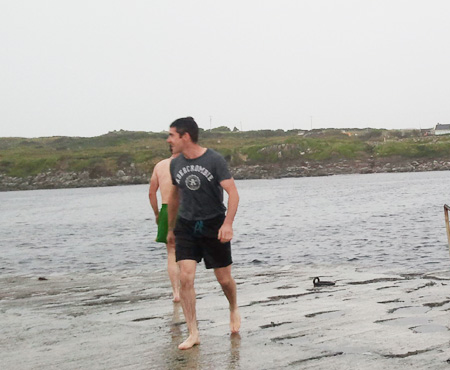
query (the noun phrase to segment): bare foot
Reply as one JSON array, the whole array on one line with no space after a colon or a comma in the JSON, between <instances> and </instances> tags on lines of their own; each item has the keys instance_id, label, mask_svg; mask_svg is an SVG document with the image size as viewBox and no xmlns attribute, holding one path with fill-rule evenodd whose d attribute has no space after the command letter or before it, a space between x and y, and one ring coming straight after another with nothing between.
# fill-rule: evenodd
<instances>
[{"instance_id":1,"label":"bare foot","mask_svg":"<svg viewBox=\"0 0 450 370\"><path fill-rule=\"evenodd\" d=\"M184 350L189 349L196 345L200 344L200 342L198 334L194 335L191 335L182 343L177 347L181 350Z\"/></svg>"},{"instance_id":2,"label":"bare foot","mask_svg":"<svg viewBox=\"0 0 450 370\"><path fill-rule=\"evenodd\" d=\"M240 328L241 323L241 319L240 315L239 310L237 307L235 310L230 310L230 328L232 333L238 333Z\"/></svg>"}]
</instances>

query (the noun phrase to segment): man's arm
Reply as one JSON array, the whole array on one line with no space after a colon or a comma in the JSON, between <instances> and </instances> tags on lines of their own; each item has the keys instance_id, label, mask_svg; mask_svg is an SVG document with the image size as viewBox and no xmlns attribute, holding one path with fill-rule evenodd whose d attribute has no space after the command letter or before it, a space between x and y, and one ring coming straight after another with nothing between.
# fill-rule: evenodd
<instances>
[{"instance_id":1,"label":"man's arm","mask_svg":"<svg viewBox=\"0 0 450 370\"><path fill-rule=\"evenodd\" d=\"M150 183L149 194L149 198L151 206L155 215L156 221L157 225L158 224L159 212L157 196L157 191L159 187L159 183L157 174L156 173L156 168L155 168L151 177Z\"/></svg>"},{"instance_id":2,"label":"man's arm","mask_svg":"<svg viewBox=\"0 0 450 370\"><path fill-rule=\"evenodd\" d=\"M233 236L233 230L232 226L238 207L239 199L239 195L233 178L229 179L223 180L220 184L224 190L228 193L228 204L226 217L219 231L218 235L218 239L223 243L227 242L231 240Z\"/></svg>"},{"instance_id":3,"label":"man's arm","mask_svg":"<svg viewBox=\"0 0 450 370\"><path fill-rule=\"evenodd\" d=\"M173 244L175 241L175 236L173 231L175 226L178 212L179 202L179 197L178 186L172 185L168 201L168 232L167 239L168 243L172 242Z\"/></svg>"}]
</instances>

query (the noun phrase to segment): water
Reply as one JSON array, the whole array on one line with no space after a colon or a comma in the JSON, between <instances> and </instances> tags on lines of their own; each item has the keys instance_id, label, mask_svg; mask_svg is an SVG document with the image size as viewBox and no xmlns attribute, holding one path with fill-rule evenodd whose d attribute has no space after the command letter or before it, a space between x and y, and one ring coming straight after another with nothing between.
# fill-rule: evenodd
<instances>
[{"instance_id":1,"label":"water","mask_svg":"<svg viewBox=\"0 0 450 370\"><path fill-rule=\"evenodd\" d=\"M358 267L378 267L415 272L449 269L450 261L444 221L443 204L450 203L449 187L450 171L413 173L357 175L271 180L251 180L237 181L241 201L234 227L233 257L236 266L242 265L333 264L353 264ZM156 227L148 198L148 185L117 187L28 191L0 193L0 274L5 275L47 275L80 272L109 272L129 269L145 271L164 269L166 254L164 245L154 242Z\"/></svg>"}]
</instances>

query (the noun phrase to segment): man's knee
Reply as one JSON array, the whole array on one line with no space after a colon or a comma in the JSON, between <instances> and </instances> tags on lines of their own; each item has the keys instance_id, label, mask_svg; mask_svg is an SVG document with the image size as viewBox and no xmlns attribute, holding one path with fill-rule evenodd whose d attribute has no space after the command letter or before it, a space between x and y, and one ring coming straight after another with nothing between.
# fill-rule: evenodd
<instances>
[{"instance_id":1,"label":"man's knee","mask_svg":"<svg viewBox=\"0 0 450 370\"><path fill-rule=\"evenodd\" d=\"M223 271L219 271L221 272L216 271L216 276L217 280L221 286L227 286L231 284L233 284L234 281L231 275L231 272L227 270Z\"/></svg>"},{"instance_id":2,"label":"man's knee","mask_svg":"<svg viewBox=\"0 0 450 370\"><path fill-rule=\"evenodd\" d=\"M187 288L191 287L194 285L195 275L195 270L193 271L186 269L180 268L180 283L182 287Z\"/></svg>"}]
</instances>

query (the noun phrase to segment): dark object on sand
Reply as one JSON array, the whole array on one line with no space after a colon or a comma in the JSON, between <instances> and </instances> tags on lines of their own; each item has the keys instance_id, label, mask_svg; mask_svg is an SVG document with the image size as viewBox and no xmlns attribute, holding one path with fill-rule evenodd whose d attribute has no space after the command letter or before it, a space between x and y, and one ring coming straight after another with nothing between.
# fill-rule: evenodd
<instances>
[{"instance_id":1,"label":"dark object on sand","mask_svg":"<svg viewBox=\"0 0 450 370\"><path fill-rule=\"evenodd\" d=\"M327 286L334 286L335 284L335 282L327 281L321 281L319 277L317 277L313 279L313 281L314 287Z\"/></svg>"},{"instance_id":2,"label":"dark object on sand","mask_svg":"<svg viewBox=\"0 0 450 370\"><path fill-rule=\"evenodd\" d=\"M39 277L38 280L40 281L44 281L49 280L47 278L43 277Z\"/></svg>"}]
</instances>

